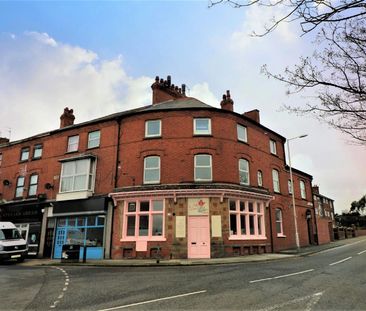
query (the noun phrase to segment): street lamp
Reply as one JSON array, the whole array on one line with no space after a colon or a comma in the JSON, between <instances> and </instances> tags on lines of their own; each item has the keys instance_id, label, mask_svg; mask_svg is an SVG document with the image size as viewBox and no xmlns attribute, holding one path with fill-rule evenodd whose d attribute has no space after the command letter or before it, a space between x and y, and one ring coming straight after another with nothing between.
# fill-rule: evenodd
<instances>
[{"instance_id":1,"label":"street lamp","mask_svg":"<svg viewBox=\"0 0 366 311\"><path fill-rule=\"evenodd\" d=\"M288 139L287 140L288 159L289 161L290 175L291 189L292 197L293 213L295 229L295 237L297 250L299 251L300 247L299 235L298 231L297 222L296 208L295 201L294 188L293 179L291 162L290 151L290 141L293 140L300 138L303 138L308 136L308 134L304 134L299 136Z\"/></svg>"}]
</instances>

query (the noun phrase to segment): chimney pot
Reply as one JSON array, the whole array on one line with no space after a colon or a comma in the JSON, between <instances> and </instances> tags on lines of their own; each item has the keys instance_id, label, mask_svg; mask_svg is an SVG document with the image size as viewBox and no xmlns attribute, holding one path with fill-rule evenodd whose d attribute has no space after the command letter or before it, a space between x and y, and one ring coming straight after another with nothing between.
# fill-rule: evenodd
<instances>
[{"instance_id":1,"label":"chimney pot","mask_svg":"<svg viewBox=\"0 0 366 311\"><path fill-rule=\"evenodd\" d=\"M67 106L65 109L64 107L64 111L63 113L60 117L60 128L65 128L63 127L69 126L74 124L75 117L73 114L73 109L69 109Z\"/></svg>"},{"instance_id":2,"label":"chimney pot","mask_svg":"<svg viewBox=\"0 0 366 311\"><path fill-rule=\"evenodd\" d=\"M171 77L169 74L167 77L168 86L172 85L171 84Z\"/></svg>"},{"instance_id":3,"label":"chimney pot","mask_svg":"<svg viewBox=\"0 0 366 311\"><path fill-rule=\"evenodd\" d=\"M182 84L182 94L185 95L186 89L186 85L184 84Z\"/></svg>"},{"instance_id":4,"label":"chimney pot","mask_svg":"<svg viewBox=\"0 0 366 311\"><path fill-rule=\"evenodd\" d=\"M155 82L159 82L159 76L156 76L155 78Z\"/></svg>"},{"instance_id":5,"label":"chimney pot","mask_svg":"<svg viewBox=\"0 0 366 311\"><path fill-rule=\"evenodd\" d=\"M152 97L152 104L154 105L165 101L179 99L177 98L182 98L186 97L185 93L186 91L186 85L182 84L181 88L171 83L171 77L172 76L168 75L166 80L163 79L158 76L156 76L155 81L151 86L153 92Z\"/></svg>"}]
</instances>

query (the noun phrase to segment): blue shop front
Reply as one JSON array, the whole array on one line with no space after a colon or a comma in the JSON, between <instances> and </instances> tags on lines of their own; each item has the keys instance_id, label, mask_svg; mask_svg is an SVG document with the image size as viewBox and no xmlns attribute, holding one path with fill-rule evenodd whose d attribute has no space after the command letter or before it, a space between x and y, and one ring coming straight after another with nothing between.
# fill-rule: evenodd
<instances>
[{"instance_id":1,"label":"blue shop front","mask_svg":"<svg viewBox=\"0 0 366 311\"><path fill-rule=\"evenodd\" d=\"M53 258L58 259L63 257L62 250L63 245L80 245L80 258L83 258L84 248L86 248L86 259L97 259L110 258L110 249L111 227L113 208L112 201L107 197L95 197L87 199L54 202L52 217L48 222L48 228L54 230Z\"/></svg>"}]
</instances>

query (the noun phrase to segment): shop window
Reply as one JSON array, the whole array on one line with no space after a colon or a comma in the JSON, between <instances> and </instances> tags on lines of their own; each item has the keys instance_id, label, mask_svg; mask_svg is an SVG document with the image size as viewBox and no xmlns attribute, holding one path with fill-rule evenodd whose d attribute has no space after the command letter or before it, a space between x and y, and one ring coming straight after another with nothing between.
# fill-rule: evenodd
<instances>
[{"instance_id":1,"label":"shop window","mask_svg":"<svg viewBox=\"0 0 366 311\"><path fill-rule=\"evenodd\" d=\"M80 160L70 161L62 163L61 176L60 189L60 193L80 191L91 191L93 190L95 174L95 161L92 159L82 159Z\"/></svg>"},{"instance_id":2,"label":"shop window","mask_svg":"<svg viewBox=\"0 0 366 311\"><path fill-rule=\"evenodd\" d=\"M29 183L28 196L35 196L37 193L38 179L38 175L36 174L34 174L30 176Z\"/></svg>"},{"instance_id":3,"label":"shop window","mask_svg":"<svg viewBox=\"0 0 366 311\"><path fill-rule=\"evenodd\" d=\"M277 236L284 236L283 227L283 223L282 210L278 208L277 207L275 211L276 221L276 230Z\"/></svg>"},{"instance_id":4,"label":"shop window","mask_svg":"<svg viewBox=\"0 0 366 311\"><path fill-rule=\"evenodd\" d=\"M302 199L306 199L306 194L305 183L304 181L300 181L300 187L301 197Z\"/></svg>"},{"instance_id":5,"label":"shop window","mask_svg":"<svg viewBox=\"0 0 366 311\"><path fill-rule=\"evenodd\" d=\"M249 163L247 160L243 159L239 159L239 174L240 184L247 185L249 185Z\"/></svg>"},{"instance_id":6,"label":"shop window","mask_svg":"<svg viewBox=\"0 0 366 311\"><path fill-rule=\"evenodd\" d=\"M243 126L244 125L237 124L237 139L242 142L247 142L247 127Z\"/></svg>"},{"instance_id":7,"label":"shop window","mask_svg":"<svg viewBox=\"0 0 366 311\"><path fill-rule=\"evenodd\" d=\"M161 137L161 120L149 120L145 122L145 137L148 138L157 137Z\"/></svg>"},{"instance_id":8,"label":"shop window","mask_svg":"<svg viewBox=\"0 0 366 311\"><path fill-rule=\"evenodd\" d=\"M160 157L158 156L149 156L144 159L144 184L151 184L160 183Z\"/></svg>"},{"instance_id":9,"label":"shop window","mask_svg":"<svg viewBox=\"0 0 366 311\"><path fill-rule=\"evenodd\" d=\"M197 181L212 181L212 159L211 155L205 154L198 154L200 155L195 155L194 160L194 180Z\"/></svg>"},{"instance_id":10,"label":"shop window","mask_svg":"<svg viewBox=\"0 0 366 311\"><path fill-rule=\"evenodd\" d=\"M264 212L264 204L261 202L253 201L233 200L229 201L230 236L229 238L233 240L236 239L266 239L265 233Z\"/></svg>"},{"instance_id":11,"label":"shop window","mask_svg":"<svg viewBox=\"0 0 366 311\"><path fill-rule=\"evenodd\" d=\"M198 118L194 119L194 135L211 135L211 119L207 118Z\"/></svg>"},{"instance_id":12,"label":"shop window","mask_svg":"<svg viewBox=\"0 0 366 311\"><path fill-rule=\"evenodd\" d=\"M29 159L30 149L29 147L25 147L21 149L20 161L25 161Z\"/></svg>"},{"instance_id":13,"label":"shop window","mask_svg":"<svg viewBox=\"0 0 366 311\"><path fill-rule=\"evenodd\" d=\"M26 177L20 176L17 179L17 181L15 195L16 198L20 198L23 197L24 188L25 178Z\"/></svg>"},{"instance_id":14,"label":"shop window","mask_svg":"<svg viewBox=\"0 0 366 311\"><path fill-rule=\"evenodd\" d=\"M38 144L34 146L33 153L33 159L40 159L42 156L43 149L43 145L42 144Z\"/></svg>"},{"instance_id":15,"label":"shop window","mask_svg":"<svg viewBox=\"0 0 366 311\"><path fill-rule=\"evenodd\" d=\"M163 200L136 200L136 201L125 202L124 215L124 220L126 225L124 227L123 236L125 240L160 240L164 239L164 204Z\"/></svg>"},{"instance_id":16,"label":"shop window","mask_svg":"<svg viewBox=\"0 0 366 311\"><path fill-rule=\"evenodd\" d=\"M262 171L258 170L257 175L257 179L258 187L263 187L263 176Z\"/></svg>"},{"instance_id":17,"label":"shop window","mask_svg":"<svg viewBox=\"0 0 366 311\"><path fill-rule=\"evenodd\" d=\"M270 142L270 152L275 155L277 154L276 141L271 139Z\"/></svg>"},{"instance_id":18,"label":"shop window","mask_svg":"<svg viewBox=\"0 0 366 311\"><path fill-rule=\"evenodd\" d=\"M96 131L90 132L88 135L88 144L87 149L99 147L100 143L100 131L98 130Z\"/></svg>"},{"instance_id":19,"label":"shop window","mask_svg":"<svg viewBox=\"0 0 366 311\"><path fill-rule=\"evenodd\" d=\"M279 193L280 191L280 187L279 174L278 170L274 169L272 170L273 186L274 192L275 192Z\"/></svg>"},{"instance_id":20,"label":"shop window","mask_svg":"<svg viewBox=\"0 0 366 311\"><path fill-rule=\"evenodd\" d=\"M68 137L67 153L68 152L74 152L78 150L79 142L79 135L74 135L76 136L72 136Z\"/></svg>"}]
</instances>

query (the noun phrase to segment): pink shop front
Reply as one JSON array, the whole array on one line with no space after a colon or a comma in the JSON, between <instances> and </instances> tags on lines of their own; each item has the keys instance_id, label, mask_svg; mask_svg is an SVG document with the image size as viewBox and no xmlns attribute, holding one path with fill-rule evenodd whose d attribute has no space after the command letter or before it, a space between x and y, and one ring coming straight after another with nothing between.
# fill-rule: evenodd
<instances>
[{"instance_id":1,"label":"pink shop front","mask_svg":"<svg viewBox=\"0 0 366 311\"><path fill-rule=\"evenodd\" d=\"M111 194L115 207L113 225L112 248L112 259L131 258L215 258L265 253L272 250L270 234L269 213L268 205L272 197L265 191L249 191L241 189L220 188L212 189L182 189L131 191L122 191Z\"/></svg>"}]
</instances>

